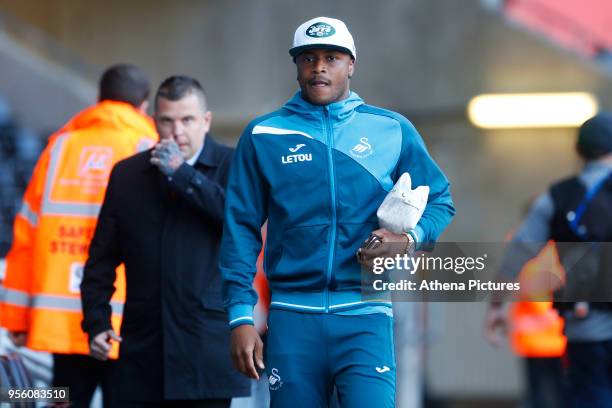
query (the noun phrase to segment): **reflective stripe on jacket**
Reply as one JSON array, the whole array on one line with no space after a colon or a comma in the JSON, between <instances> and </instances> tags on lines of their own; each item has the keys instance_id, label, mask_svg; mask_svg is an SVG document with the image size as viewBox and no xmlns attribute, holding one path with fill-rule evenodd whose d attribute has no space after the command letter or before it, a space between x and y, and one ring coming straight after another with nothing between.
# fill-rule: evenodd
<instances>
[{"instance_id":1,"label":"reflective stripe on jacket","mask_svg":"<svg viewBox=\"0 0 612 408\"><path fill-rule=\"evenodd\" d=\"M24 196L21 210L15 220L13 245L7 257L6 277L0 288L0 325L12 331L27 331L29 348L55 353L88 354L88 341L80 326L82 318L80 294L80 284L90 242L96 226L97 217L106 189L110 172L116 162L152 146L158 139L152 120L128 104L112 101L104 101L79 113L50 138L47 146L39 159ZM116 290L110 302L113 312L113 328L119 330L125 293L125 276L121 265L115 285ZM116 358L116 349L110 356Z\"/></svg>"}]
</instances>

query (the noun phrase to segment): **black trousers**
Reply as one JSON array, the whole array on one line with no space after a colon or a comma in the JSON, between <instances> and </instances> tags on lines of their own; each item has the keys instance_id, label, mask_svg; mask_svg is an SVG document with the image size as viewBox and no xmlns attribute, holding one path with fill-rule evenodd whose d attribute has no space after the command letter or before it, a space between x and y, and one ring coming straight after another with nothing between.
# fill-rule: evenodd
<instances>
[{"instance_id":1,"label":"black trousers","mask_svg":"<svg viewBox=\"0 0 612 408\"><path fill-rule=\"evenodd\" d=\"M568 341L567 352L569 362L566 381L566 407L571 408L608 408L612 407L612 340L586 342Z\"/></svg>"},{"instance_id":2,"label":"black trousers","mask_svg":"<svg viewBox=\"0 0 612 408\"><path fill-rule=\"evenodd\" d=\"M69 387L69 395L71 403L70 407L79 408L89 408L92 398L97 386L100 385L102 389L104 408L113 408L117 406L116 395L116 387L113 386L113 372L117 361L99 361L89 356L74 354L54 354L53 381L53 387Z\"/></svg>"},{"instance_id":3,"label":"black trousers","mask_svg":"<svg viewBox=\"0 0 612 408\"><path fill-rule=\"evenodd\" d=\"M530 408L558 408L564 406L563 395L563 367L561 358L525 358L527 374L527 406Z\"/></svg>"}]
</instances>

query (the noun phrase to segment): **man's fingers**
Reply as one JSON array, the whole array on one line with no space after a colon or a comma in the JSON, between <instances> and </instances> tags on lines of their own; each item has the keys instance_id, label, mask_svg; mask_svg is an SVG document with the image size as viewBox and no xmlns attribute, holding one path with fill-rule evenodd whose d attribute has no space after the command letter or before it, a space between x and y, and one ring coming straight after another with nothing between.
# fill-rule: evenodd
<instances>
[{"instance_id":1,"label":"man's fingers","mask_svg":"<svg viewBox=\"0 0 612 408\"><path fill-rule=\"evenodd\" d=\"M388 241L390 237L389 231L383 228L372 231L371 234L377 236L381 241L382 242L388 242Z\"/></svg>"},{"instance_id":2,"label":"man's fingers","mask_svg":"<svg viewBox=\"0 0 612 408\"><path fill-rule=\"evenodd\" d=\"M485 323L485 335L487 339L491 344L495 346L499 346L503 343L503 339L502 334L505 330L506 323L505 316L502 311L497 310L493 309L488 311L487 316Z\"/></svg>"},{"instance_id":3,"label":"man's fingers","mask_svg":"<svg viewBox=\"0 0 612 408\"><path fill-rule=\"evenodd\" d=\"M98 360L105 361L108 359L108 356L105 354L98 351L94 351L92 350L90 354L92 357Z\"/></svg>"},{"instance_id":4,"label":"man's fingers","mask_svg":"<svg viewBox=\"0 0 612 408\"><path fill-rule=\"evenodd\" d=\"M158 151L171 152L175 151L179 151L179 150L178 146L174 140L171 140L165 139L159 142L154 148Z\"/></svg>"},{"instance_id":5,"label":"man's fingers","mask_svg":"<svg viewBox=\"0 0 612 408\"><path fill-rule=\"evenodd\" d=\"M92 350L91 355L95 358L99 360L107 360L108 358L107 354L104 353L98 350Z\"/></svg>"},{"instance_id":6,"label":"man's fingers","mask_svg":"<svg viewBox=\"0 0 612 408\"><path fill-rule=\"evenodd\" d=\"M167 139L163 139L159 141L154 147L155 150L162 149L160 148L165 148L169 144Z\"/></svg>"},{"instance_id":7,"label":"man's fingers","mask_svg":"<svg viewBox=\"0 0 612 408\"><path fill-rule=\"evenodd\" d=\"M253 327L248 325L235 327L232 331L231 336L232 347L231 345L232 354L232 358L237 369L243 374L254 379L259 379L259 375L255 366L263 366L262 358L263 352L263 346L261 340Z\"/></svg>"},{"instance_id":8,"label":"man's fingers","mask_svg":"<svg viewBox=\"0 0 612 408\"><path fill-rule=\"evenodd\" d=\"M153 151L152 149L152 154L157 155L158 155L163 152L167 152L171 150L172 146L168 141L164 140L161 141L161 142L154 146Z\"/></svg>"},{"instance_id":9,"label":"man's fingers","mask_svg":"<svg viewBox=\"0 0 612 408\"><path fill-rule=\"evenodd\" d=\"M99 345L93 344L92 343L91 350L94 353L100 354L98 353L104 353L104 351Z\"/></svg>"},{"instance_id":10,"label":"man's fingers","mask_svg":"<svg viewBox=\"0 0 612 408\"><path fill-rule=\"evenodd\" d=\"M379 236L373 233L371 233L361 246L363 248L370 248L374 246L378 246L382 242L382 238Z\"/></svg>"},{"instance_id":11,"label":"man's fingers","mask_svg":"<svg viewBox=\"0 0 612 408\"><path fill-rule=\"evenodd\" d=\"M115 341L120 342L122 341L122 338L118 335L112 330L108 333L110 337L110 338Z\"/></svg>"},{"instance_id":12,"label":"man's fingers","mask_svg":"<svg viewBox=\"0 0 612 408\"><path fill-rule=\"evenodd\" d=\"M232 353L232 361L234 366L237 370L243 374L246 374L246 372L242 363L242 359L240 357L238 353Z\"/></svg>"},{"instance_id":13,"label":"man's fingers","mask_svg":"<svg viewBox=\"0 0 612 408\"><path fill-rule=\"evenodd\" d=\"M235 367L238 371L245 375L251 377L248 369L248 360L247 353L243 350L236 350L232 355L232 359Z\"/></svg>"},{"instance_id":14,"label":"man's fingers","mask_svg":"<svg viewBox=\"0 0 612 408\"><path fill-rule=\"evenodd\" d=\"M154 150L151 152L152 158L156 158L160 159L165 157L169 155L168 151L165 149L160 148L155 150Z\"/></svg>"},{"instance_id":15,"label":"man's fingers","mask_svg":"<svg viewBox=\"0 0 612 408\"><path fill-rule=\"evenodd\" d=\"M99 360L106 360L108 357L106 352L101 349L101 348L94 344L93 343L90 349L90 355L95 358Z\"/></svg>"},{"instance_id":16,"label":"man's fingers","mask_svg":"<svg viewBox=\"0 0 612 408\"><path fill-rule=\"evenodd\" d=\"M94 341L93 346L97 348L106 352L110 351L111 347L111 346L107 341L106 339L102 338L96 338Z\"/></svg>"},{"instance_id":17,"label":"man's fingers","mask_svg":"<svg viewBox=\"0 0 612 408\"><path fill-rule=\"evenodd\" d=\"M111 349L111 345L107 343L98 344L100 343L93 345L97 348L96 349L104 353L108 353Z\"/></svg>"},{"instance_id":18,"label":"man's fingers","mask_svg":"<svg viewBox=\"0 0 612 408\"><path fill-rule=\"evenodd\" d=\"M263 342L259 338L255 346L255 358L257 366L260 370L266 369L263 360Z\"/></svg>"},{"instance_id":19,"label":"man's fingers","mask_svg":"<svg viewBox=\"0 0 612 408\"><path fill-rule=\"evenodd\" d=\"M245 371L244 372L245 374L254 379L259 380L259 376L255 367L254 360L254 354L252 348L244 348L241 353L241 357Z\"/></svg>"},{"instance_id":20,"label":"man's fingers","mask_svg":"<svg viewBox=\"0 0 612 408\"><path fill-rule=\"evenodd\" d=\"M115 333L114 330L108 330L101 333L94 337L94 338L90 345L90 355L95 358L99 360L108 360L108 355L111 350L112 346L111 342L114 341L121 342L122 338Z\"/></svg>"},{"instance_id":21,"label":"man's fingers","mask_svg":"<svg viewBox=\"0 0 612 408\"><path fill-rule=\"evenodd\" d=\"M361 253L362 259L367 260L365 261L370 260L379 257L383 257L388 256L387 251L388 253L388 244L386 245L381 245L374 248L368 249L364 249L366 248L361 249Z\"/></svg>"},{"instance_id":22,"label":"man's fingers","mask_svg":"<svg viewBox=\"0 0 612 408\"><path fill-rule=\"evenodd\" d=\"M232 358L235 366L238 371L245 375L251 377L248 368L248 352L243 349L237 349L232 354Z\"/></svg>"},{"instance_id":23,"label":"man's fingers","mask_svg":"<svg viewBox=\"0 0 612 408\"><path fill-rule=\"evenodd\" d=\"M164 142L164 146L167 147L172 150L180 150L175 140L171 139L165 139Z\"/></svg>"},{"instance_id":24,"label":"man's fingers","mask_svg":"<svg viewBox=\"0 0 612 408\"><path fill-rule=\"evenodd\" d=\"M495 330L486 330L486 337L490 344L496 347L498 347L501 345L503 341L501 335Z\"/></svg>"}]
</instances>

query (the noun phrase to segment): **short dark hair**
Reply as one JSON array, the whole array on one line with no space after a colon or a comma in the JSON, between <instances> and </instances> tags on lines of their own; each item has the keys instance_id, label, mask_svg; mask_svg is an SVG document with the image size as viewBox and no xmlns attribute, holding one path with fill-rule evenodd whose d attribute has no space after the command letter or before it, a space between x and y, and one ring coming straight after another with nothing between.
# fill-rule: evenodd
<instances>
[{"instance_id":1,"label":"short dark hair","mask_svg":"<svg viewBox=\"0 0 612 408\"><path fill-rule=\"evenodd\" d=\"M579 155L587 161L596 160L612 152L612 112L601 112L584 122L579 129L576 147Z\"/></svg>"},{"instance_id":2,"label":"short dark hair","mask_svg":"<svg viewBox=\"0 0 612 408\"><path fill-rule=\"evenodd\" d=\"M191 94L195 94L201 102L203 110L207 110L207 103L204 90L199 81L194 78L184 75L175 75L164 80L158 88L155 98L155 107L157 110L157 103L160 97L172 101L177 101Z\"/></svg>"},{"instance_id":3,"label":"short dark hair","mask_svg":"<svg viewBox=\"0 0 612 408\"><path fill-rule=\"evenodd\" d=\"M99 101L109 100L116 101L125 102L135 107L139 107L142 103L148 99L150 91L150 83L145 73L139 68L133 65L127 64L118 64L110 67L102 74L99 84Z\"/></svg>"}]
</instances>

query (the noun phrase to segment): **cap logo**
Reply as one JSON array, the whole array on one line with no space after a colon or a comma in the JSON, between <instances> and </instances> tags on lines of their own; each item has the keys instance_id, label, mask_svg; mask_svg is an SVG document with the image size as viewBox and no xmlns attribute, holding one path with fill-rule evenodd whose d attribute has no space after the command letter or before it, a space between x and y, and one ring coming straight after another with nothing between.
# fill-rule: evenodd
<instances>
[{"instance_id":1,"label":"cap logo","mask_svg":"<svg viewBox=\"0 0 612 408\"><path fill-rule=\"evenodd\" d=\"M333 26L323 22L317 22L309 27L306 31L306 35L310 37L317 38L323 38L328 37L334 35L336 31Z\"/></svg>"}]
</instances>

